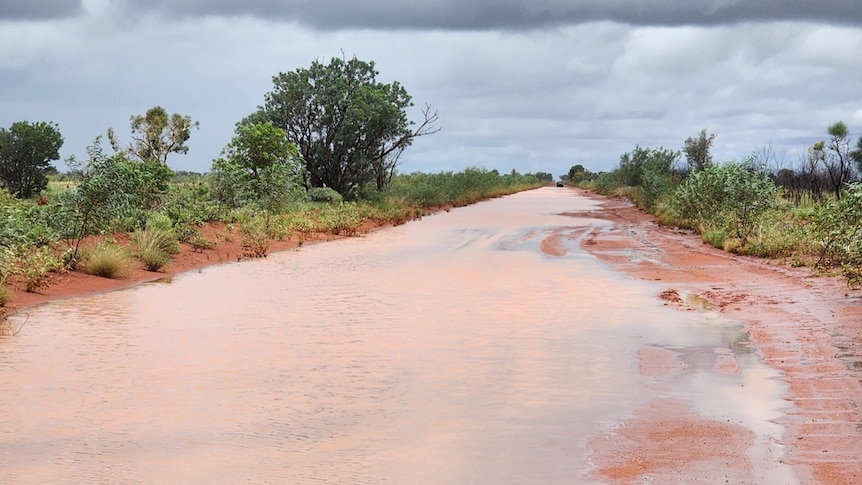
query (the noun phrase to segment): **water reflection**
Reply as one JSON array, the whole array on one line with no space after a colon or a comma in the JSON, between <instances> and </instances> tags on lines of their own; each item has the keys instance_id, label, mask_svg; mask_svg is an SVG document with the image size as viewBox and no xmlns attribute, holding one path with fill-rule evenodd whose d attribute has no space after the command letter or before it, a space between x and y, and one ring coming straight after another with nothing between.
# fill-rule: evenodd
<instances>
[{"instance_id":1,"label":"water reflection","mask_svg":"<svg viewBox=\"0 0 862 485\"><path fill-rule=\"evenodd\" d=\"M739 351L739 326L706 313L680 312L662 306L653 287L617 275L576 248L580 230L603 221L554 215L589 208L592 203L569 191L543 189L427 217L421 222L239 264L230 264L175 278L171 285L151 284L128 290L47 305L35 310L21 335L0 340L0 483L207 483L590 483L587 438L652 398L651 380L638 374L637 350L647 344L677 349L690 367L667 384L682 396L690 396L706 414L730 416L767 438L781 431L769 425L782 391L753 355L739 359L739 374L709 373L716 346ZM554 257L538 250L543 238L559 233L567 252Z\"/></svg>"}]
</instances>

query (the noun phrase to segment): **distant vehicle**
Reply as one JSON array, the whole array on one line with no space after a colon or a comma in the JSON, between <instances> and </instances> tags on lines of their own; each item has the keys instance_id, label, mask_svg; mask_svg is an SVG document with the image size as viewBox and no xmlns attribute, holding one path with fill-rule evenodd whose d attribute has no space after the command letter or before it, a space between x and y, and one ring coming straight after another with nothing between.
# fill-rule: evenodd
<instances>
[{"instance_id":1,"label":"distant vehicle","mask_svg":"<svg viewBox=\"0 0 862 485\"><path fill-rule=\"evenodd\" d=\"M561 181L557 181L556 183L556 187L564 187L564 183Z\"/></svg>"}]
</instances>

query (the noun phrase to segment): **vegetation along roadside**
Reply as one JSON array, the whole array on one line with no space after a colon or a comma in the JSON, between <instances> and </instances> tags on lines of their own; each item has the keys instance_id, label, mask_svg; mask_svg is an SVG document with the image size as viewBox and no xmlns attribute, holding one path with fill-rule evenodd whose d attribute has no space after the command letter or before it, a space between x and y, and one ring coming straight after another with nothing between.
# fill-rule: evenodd
<instances>
[{"instance_id":1,"label":"vegetation along roadside","mask_svg":"<svg viewBox=\"0 0 862 485\"><path fill-rule=\"evenodd\" d=\"M400 224L440 208L459 206L547 184L550 174L503 173L472 167L459 172L405 174L397 171L400 154L418 137L435 134L438 115L428 104L420 110L422 119L415 123L406 116L412 100L400 83L378 83L374 63L336 57L328 65L315 61L310 68L275 75L273 88L257 111L237 123L235 134L206 174L174 173L167 164L171 156L188 153L188 141L199 122L157 106L130 118L131 140L123 141L112 128L87 147L87 160L66 159L70 171L60 174L50 163L58 159L62 140L58 126L48 123L20 122L0 131L0 316L14 306L14 291L41 292L55 279L51 277L63 272L86 273L107 278L124 278L136 267L159 273L169 266L182 246L204 253L221 243L240 241L243 258L265 257L274 242L292 239L301 244L322 234L349 236L357 233L364 224ZM225 228L218 236L205 229L212 225Z\"/></svg>"}]
</instances>

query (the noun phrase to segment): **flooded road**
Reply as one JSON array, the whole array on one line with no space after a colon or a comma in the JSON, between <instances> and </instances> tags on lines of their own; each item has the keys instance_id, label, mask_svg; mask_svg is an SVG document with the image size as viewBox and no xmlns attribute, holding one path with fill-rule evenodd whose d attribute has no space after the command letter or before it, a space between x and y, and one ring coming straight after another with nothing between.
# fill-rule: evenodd
<instances>
[{"instance_id":1,"label":"flooded road","mask_svg":"<svg viewBox=\"0 0 862 485\"><path fill-rule=\"evenodd\" d=\"M681 483L795 483L793 473L780 463L783 451L776 443L783 430L773 422L783 412L785 387L776 371L759 363L740 325L706 309L683 311L663 305L654 286L622 276L579 249L579 239L587 228L607 222L560 215L589 208L594 203L569 190L545 188L426 217L423 221L274 255L264 260L223 265L118 292L46 304L12 320L15 327L27 322L17 337L0 337L0 483L206 483L543 484L604 483L593 459L600 440L652 405L734 427L741 462L707 469L694 482L682 476Z\"/></svg>"}]
</instances>

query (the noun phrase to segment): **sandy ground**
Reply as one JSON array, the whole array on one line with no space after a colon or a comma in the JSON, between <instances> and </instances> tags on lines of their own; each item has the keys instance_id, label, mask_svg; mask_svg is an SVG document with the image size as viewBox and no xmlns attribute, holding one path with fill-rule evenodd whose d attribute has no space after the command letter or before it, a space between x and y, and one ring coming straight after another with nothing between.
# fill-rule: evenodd
<instances>
[{"instance_id":1,"label":"sandy ground","mask_svg":"<svg viewBox=\"0 0 862 485\"><path fill-rule=\"evenodd\" d=\"M698 301L746 324L754 347L765 363L780 370L789 386L789 400L793 406L779 422L784 428L785 463L791 464L802 483L862 484L862 292L848 289L839 278L812 277L808 269L792 268L780 261L764 261L729 255L702 243L697 236L657 226L648 215L637 210L627 201L601 198L584 193L603 202L600 209L574 215L612 220L613 226L592 229L579 235L585 250L631 277L654 281L665 288L656 296L683 311L690 308L682 296L698 295ZM664 397L651 402L623 424L612 438L599 438L590 443L600 479L614 483L679 483L679 476L695 476L704 467L726 469L728 483L748 483L751 467L745 451L752 432L738 426L701 418L686 401ZM217 225L202 228L203 235L218 242L215 248L198 252L185 245L166 270L152 273L137 265L122 279L106 279L72 271L53 276L48 287L37 293L25 293L22 282L13 282L12 298L4 311L25 313L28 307L52 300L117 289L212 265L239 260L242 254L240 234L228 227ZM666 349L643 347L639 353L640 371L645 376L661 376L679 372L681 363ZM563 241L556 235L543 242L541 249L549 253L564 251ZM715 371L734 373L736 364L732 356L718 357ZM271 243L270 251L289 250L298 246L297 238ZM304 239L309 244L340 237L319 233ZM370 222L359 233L377 228ZM701 436L713 437L707 446Z\"/></svg>"},{"instance_id":2,"label":"sandy ground","mask_svg":"<svg viewBox=\"0 0 862 485\"><path fill-rule=\"evenodd\" d=\"M781 371L790 388L787 398L792 406L778 422L785 428L783 462L792 466L802 484L862 484L862 296L862 291L849 289L841 278L812 276L808 268L793 268L781 261L765 261L730 255L702 243L698 236L654 224L652 217L634 208L628 201L604 198L584 193L603 202L600 209L578 214L613 221L613 226L592 229L581 237L583 248L614 268L636 278L652 281L665 288L656 296L685 312L693 305L705 305L745 324L753 347L766 364ZM646 483L677 483L680 476L693 476L704 467L726 467L728 483L749 483L745 450L750 437L744 428L699 418L689 405L676 399L658 399L639 411L611 437L592 441L598 474L614 483ZM646 347L639 352L641 374L653 376L677 372L680 364L666 350ZM730 355L716 359L716 372L735 372L735 361ZM700 436L711 436L708 447ZM753 483L774 483L756 478Z\"/></svg>"}]
</instances>

